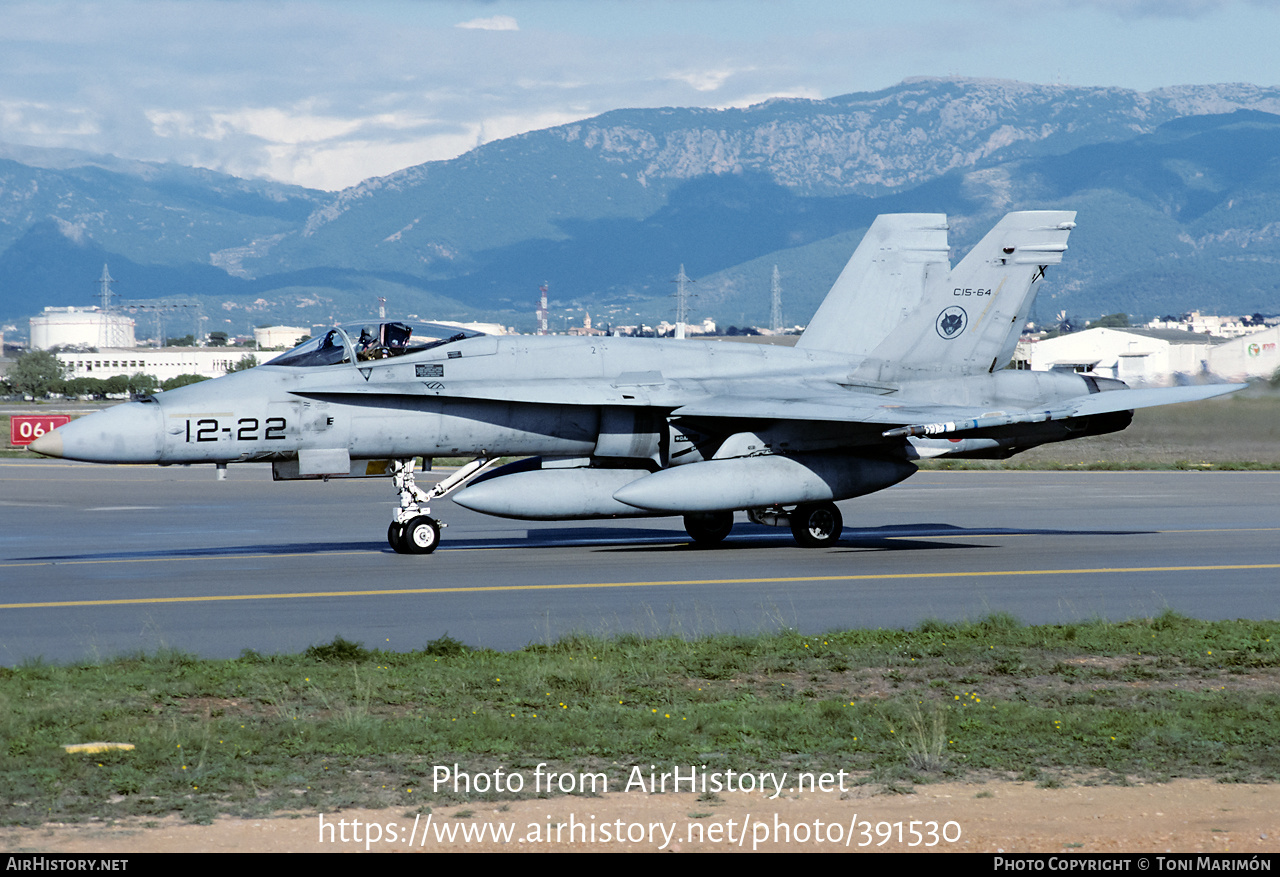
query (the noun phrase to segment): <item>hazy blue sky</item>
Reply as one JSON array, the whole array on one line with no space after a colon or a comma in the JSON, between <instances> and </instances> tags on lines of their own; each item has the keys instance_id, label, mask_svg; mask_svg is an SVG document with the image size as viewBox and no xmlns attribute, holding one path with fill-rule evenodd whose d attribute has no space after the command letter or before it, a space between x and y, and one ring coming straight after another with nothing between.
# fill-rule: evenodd
<instances>
[{"instance_id":1,"label":"hazy blue sky","mask_svg":"<svg viewBox=\"0 0 1280 877\"><path fill-rule=\"evenodd\" d=\"M0 1L0 143L71 148L146 160L173 161L333 190L422 161L454 157L481 142L629 106L743 106L776 96L825 97L884 88L912 76L972 76L1147 90L1172 85L1229 82L1280 85L1280 2L1266 0L903 0L897 3L824 0L492 0L278 0L83 0Z\"/></svg>"}]
</instances>

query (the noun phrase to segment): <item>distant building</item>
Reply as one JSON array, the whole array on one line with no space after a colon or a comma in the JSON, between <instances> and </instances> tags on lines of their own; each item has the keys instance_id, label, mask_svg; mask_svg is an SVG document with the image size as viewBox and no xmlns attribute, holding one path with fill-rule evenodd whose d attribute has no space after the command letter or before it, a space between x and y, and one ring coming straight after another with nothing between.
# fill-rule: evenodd
<instances>
[{"instance_id":1,"label":"distant building","mask_svg":"<svg viewBox=\"0 0 1280 877\"><path fill-rule=\"evenodd\" d=\"M105 312L98 308L46 307L40 316L30 318L30 348L48 350L60 347L111 347L128 348L136 346L134 319L122 315Z\"/></svg>"},{"instance_id":2,"label":"distant building","mask_svg":"<svg viewBox=\"0 0 1280 877\"><path fill-rule=\"evenodd\" d=\"M1208 352L1216 341L1211 336L1177 330L1123 329L1097 328L1041 340L1029 345L1031 370L1069 369L1077 372L1120 379L1130 383L1167 384L1172 382L1175 374L1199 374L1208 371Z\"/></svg>"},{"instance_id":3,"label":"distant building","mask_svg":"<svg viewBox=\"0 0 1280 877\"><path fill-rule=\"evenodd\" d=\"M265 350L284 349L290 349L298 345L301 339L312 334L309 328L286 326L268 326L254 329L254 340L257 347Z\"/></svg>"},{"instance_id":4,"label":"distant building","mask_svg":"<svg viewBox=\"0 0 1280 877\"><path fill-rule=\"evenodd\" d=\"M605 334L604 330L592 327L592 321L589 313L585 313L582 327L568 327L568 334L572 336L601 336Z\"/></svg>"},{"instance_id":5,"label":"distant building","mask_svg":"<svg viewBox=\"0 0 1280 877\"><path fill-rule=\"evenodd\" d=\"M1080 373L1120 379L1131 385L1161 386L1175 383L1180 377L1205 376L1237 381L1253 378L1270 378L1280 366L1280 326L1229 339L1177 329L1099 328L1019 344L1014 367L1038 370L1067 369Z\"/></svg>"},{"instance_id":6,"label":"distant building","mask_svg":"<svg viewBox=\"0 0 1280 877\"><path fill-rule=\"evenodd\" d=\"M103 348L95 352L59 351L56 355L68 368L68 378L90 377L104 379L120 375L148 374L163 382L180 375L195 374L210 378L219 377L227 373L246 356L256 356L260 364L268 358L248 348L232 347L167 347L163 348Z\"/></svg>"},{"instance_id":7,"label":"distant building","mask_svg":"<svg viewBox=\"0 0 1280 877\"><path fill-rule=\"evenodd\" d=\"M1226 341L1218 345L1210 351L1210 368L1215 375L1235 381L1251 378L1269 378L1280 371L1280 326L1273 327Z\"/></svg>"},{"instance_id":8,"label":"distant building","mask_svg":"<svg viewBox=\"0 0 1280 877\"><path fill-rule=\"evenodd\" d=\"M1204 315L1197 311L1191 311L1177 320L1153 320L1145 324L1143 328L1177 330L1210 335L1223 338L1234 338L1264 330L1267 326L1244 322L1244 317L1234 316Z\"/></svg>"}]
</instances>

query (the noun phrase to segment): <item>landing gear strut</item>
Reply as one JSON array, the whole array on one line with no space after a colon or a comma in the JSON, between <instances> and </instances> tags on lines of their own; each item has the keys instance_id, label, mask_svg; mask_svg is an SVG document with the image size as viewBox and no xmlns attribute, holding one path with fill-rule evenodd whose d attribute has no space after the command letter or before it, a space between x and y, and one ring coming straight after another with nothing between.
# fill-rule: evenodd
<instances>
[{"instance_id":1,"label":"landing gear strut","mask_svg":"<svg viewBox=\"0 0 1280 877\"><path fill-rule=\"evenodd\" d=\"M465 484L495 463L499 459L480 456L440 482L431 491L424 491L416 486L414 475L415 458L397 459L391 461L394 485L399 494L399 506L388 529L387 540L394 552L405 554L430 554L438 547L442 528L447 525L429 516L430 509L426 504L435 499L442 498Z\"/></svg>"}]
</instances>

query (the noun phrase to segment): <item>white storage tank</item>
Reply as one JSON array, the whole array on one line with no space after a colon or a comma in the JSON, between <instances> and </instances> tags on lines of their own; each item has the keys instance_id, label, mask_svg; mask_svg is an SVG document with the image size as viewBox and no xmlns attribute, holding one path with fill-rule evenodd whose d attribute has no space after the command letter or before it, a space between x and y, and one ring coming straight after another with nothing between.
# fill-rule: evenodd
<instances>
[{"instance_id":1,"label":"white storage tank","mask_svg":"<svg viewBox=\"0 0 1280 877\"><path fill-rule=\"evenodd\" d=\"M126 316L103 312L100 308L46 307L40 316L30 318L30 348L47 350L59 347L95 347L130 348L136 346L134 320Z\"/></svg>"}]
</instances>

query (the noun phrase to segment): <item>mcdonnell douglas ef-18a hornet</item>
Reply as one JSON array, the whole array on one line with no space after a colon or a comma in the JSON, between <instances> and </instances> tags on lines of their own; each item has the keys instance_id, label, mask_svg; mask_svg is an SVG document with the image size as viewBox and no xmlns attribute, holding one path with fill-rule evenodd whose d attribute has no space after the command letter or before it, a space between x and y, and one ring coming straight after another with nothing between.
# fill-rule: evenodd
<instances>
[{"instance_id":1,"label":"mcdonnell douglas ef-18a hornet","mask_svg":"<svg viewBox=\"0 0 1280 877\"><path fill-rule=\"evenodd\" d=\"M1137 408L1207 398L1238 389L1236 384L1133 390L1118 380L1054 371L1006 370L1040 281L1065 252L1074 212L1042 211L1007 214L953 269L950 263L944 214L883 215L876 219L794 347L612 337L488 336L435 325L390 322L364 327L337 326L259 367L127 403L76 420L41 437L29 447L44 455L94 462L180 464L270 461L276 480L389 475L400 497L387 537L395 552L424 554L437 548L441 530L426 504L459 489L457 504L490 515L534 521L680 515L695 543L714 544L728 536L739 509L757 524L789 527L800 546L827 546L839 540L843 521L835 502L891 487L916 471L915 461L929 457L1003 458L1041 444L1122 430ZM475 457L427 491L414 484L417 458ZM496 469L491 465L507 456L522 458Z\"/></svg>"}]
</instances>

